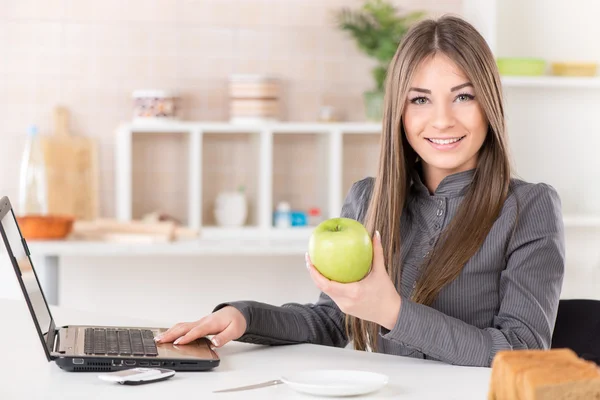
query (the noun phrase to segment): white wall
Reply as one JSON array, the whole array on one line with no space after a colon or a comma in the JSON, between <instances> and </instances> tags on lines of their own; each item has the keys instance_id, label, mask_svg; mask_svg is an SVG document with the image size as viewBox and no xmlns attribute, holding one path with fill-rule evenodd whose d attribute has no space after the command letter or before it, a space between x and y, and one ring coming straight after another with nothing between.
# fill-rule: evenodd
<instances>
[{"instance_id":1,"label":"white wall","mask_svg":"<svg viewBox=\"0 0 600 400\"><path fill-rule=\"evenodd\" d=\"M600 61L600 48L597 44L597 40L600 36L600 25L597 20L600 13L600 2L593 0L498 0L497 5L498 14L497 25L498 30L497 39L497 52L499 56L505 56L540 57L552 60L588 60L596 62Z\"/></svg>"}]
</instances>

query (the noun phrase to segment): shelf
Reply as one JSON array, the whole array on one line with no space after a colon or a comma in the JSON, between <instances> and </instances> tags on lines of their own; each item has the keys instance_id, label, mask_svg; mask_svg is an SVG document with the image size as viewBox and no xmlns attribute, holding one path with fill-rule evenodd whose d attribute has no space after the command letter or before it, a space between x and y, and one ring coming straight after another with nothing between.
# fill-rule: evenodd
<instances>
[{"instance_id":1,"label":"shelf","mask_svg":"<svg viewBox=\"0 0 600 400\"><path fill-rule=\"evenodd\" d=\"M189 144L187 135L181 135L173 133L162 133L151 136L138 135L132 143L132 218L139 219L145 214L159 210L168 214L185 223L188 221L187 209L188 191L187 179L188 171L187 148ZM170 205L169 209L164 208L165 204Z\"/></svg>"},{"instance_id":2,"label":"shelf","mask_svg":"<svg viewBox=\"0 0 600 400\"><path fill-rule=\"evenodd\" d=\"M171 243L139 244L125 244L98 242L40 241L32 241L28 243L32 256L105 256L109 257L114 256L130 257L135 256L198 256L208 255L247 256L260 256L289 255L302 256L307 250L308 246L306 241L300 240L247 239L232 239L225 241L221 239L205 239L207 240Z\"/></svg>"},{"instance_id":3,"label":"shelf","mask_svg":"<svg viewBox=\"0 0 600 400\"><path fill-rule=\"evenodd\" d=\"M254 227L232 228L208 228L202 228L201 239L169 243L139 244L72 241L28 241L28 245L33 256L125 256L201 256L205 255L224 256L243 256L302 255L307 251L309 239L314 227L301 227L285 229L271 228L267 230ZM600 216L566 215L563 220L567 229L600 229Z\"/></svg>"},{"instance_id":4,"label":"shelf","mask_svg":"<svg viewBox=\"0 0 600 400\"><path fill-rule=\"evenodd\" d=\"M248 209L247 225L258 226L258 181L260 136L256 133L235 133L231 134L211 133L204 133L202 143L202 226L215 226L216 222L214 214L214 210L216 199L219 193L237 191L240 186L244 186Z\"/></svg>"},{"instance_id":5,"label":"shelf","mask_svg":"<svg viewBox=\"0 0 600 400\"><path fill-rule=\"evenodd\" d=\"M272 190L273 208L276 208L280 201L289 203L293 211L301 211L306 212L313 207L318 207L323 215L329 215L328 204L328 186L330 179L328 168L329 155L333 153L330 148L327 136L317 133L289 133L283 134L274 132L273 143Z\"/></svg>"},{"instance_id":6,"label":"shelf","mask_svg":"<svg viewBox=\"0 0 600 400\"><path fill-rule=\"evenodd\" d=\"M258 124L233 124L225 122L171 121L146 123L137 121L120 125L117 129L115 166L116 174L116 218L125 222L141 214L138 206L141 198L161 198L163 186L168 188L164 198L171 202L169 210L192 228L215 227L213 208L215 197L222 191L235 190L240 184L246 187L249 205L248 225L264 229L272 227L274 209L279 201L288 201L295 210L307 211L309 207L320 207L325 218L339 215L344 197L342 179L349 179L343 176L343 137L347 136L349 142L365 141L372 143L380 135L381 123L307 123L285 122ZM164 165L162 154L150 151L151 156L138 149L138 144L166 138L177 140L179 157L168 156L171 163L179 165L174 171L160 169L162 179L171 174L170 183L177 187L158 185L145 175L144 191L134 187L139 180L138 174L148 174L136 164L138 159L150 160L158 169ZM163 208L154 203L152 207Z\"/></svg>"},{"instance_id":7,"label":"shelf","mask_svg":"<svg viewBox=\"0 0 600 400\"><path fill-rule=\"evenodd\" d=\"M378 134L381 130L381 123L375 123L351 122L329 123L291 122L284 122L257 124L234 124L226 122L211 122L181 121L173 120L175 121L155 122L140 122L124 123L119 126L119 130L129 131L133 133L185 133L197 130L209 133L259 133L266 130L276 133L328 133L332 131L340 131L344 133Z\"/></svg>"},{"instance_id":8,"label":"shelf","mask_svg":"<svg viewBox=\"0 0 600 400\"><path fill-rule=\"evenodd\" d=\"M502 82L504 87L511 88L572 88L595 89L600 89L600 77L570 77L548 76L534 76L530 77L510 76L502 76Z\"/></svg>"}]
</instances>

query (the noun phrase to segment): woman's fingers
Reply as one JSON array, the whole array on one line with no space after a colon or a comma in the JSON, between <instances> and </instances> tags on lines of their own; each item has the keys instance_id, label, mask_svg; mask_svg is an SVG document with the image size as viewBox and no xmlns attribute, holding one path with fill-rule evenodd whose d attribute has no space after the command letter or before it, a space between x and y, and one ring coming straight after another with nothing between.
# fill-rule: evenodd
<instances>
[{"instance_id":1,"label":"woman's fingers","mask_svg":"<svg viewBox=\"0 0 600 400\"><path fill-rule=\"evenodd\" d=\"M172 342L178 338L188 333L190 329L194 326L194 323L188 323L179 323L175 325L163 333L155 337L155 341L159 343L168 343Z\"/></svg>"},{"instance_id":2,"label":"woman's fingers","mask_svg":"<svg viewBox=\"0 0 600 400\"><path fill-rule=\"evenodd\" d=\"M198 324L191 329L184 335L183 335L174 341L174 345L184 345L189 343L197 339L208 335L220 333L221 331L219 324L216 318L215 319L213 314L205 319L201 320Z\"/></svg>"},{"instance_id":3,"label":"woman's fingers","mask_svg":"<svg viewBox=\"0 0 600 400\"><path fill-rule=\"evenodd\" d=\"M373 244L373 253L372 270L381 270L385 271L385 267L384 256L383 250L381 242L381 237L379 231L376 231L372 240Z\"/></svg>"},{"instance_id":4,"label":"woman's fingers","mask_svg":"<svg viewBox=\"0 0 600 400\"><path fill-rule=\"evenodd\" d=\"M312 264L308 252L305 255L306 266L309 271L310 275L314 282L317 287L322 291L327 293L329 288L329 284L331 281L318 272Z\"/></svg>"},{"instance_id":5,"label":"woman's fingers","mask_svg":"<svg viewBox=\"0 0 600 400\"><path fill-rule=\"evenodd\" d=\"M246 330L246 319L240 311L233 307L227 306L193 323L181 323L177 324L155 339L159 343L168 343L172 342L176 345L182 345L187 344L199 338L209 335L215 335L212 340L215 347L219 347L232 340L236 340L244 334Z\"/></svg>"},{"instance_id":6,"label":"woman's fingers","mask_svg":"<svg viewBox=\"0 0 600 400\"><path fill-rule=\"evenodd\" d=\"M217 334L211 338L212 344L213 342L214 347L221 347L227 343L234 340L238 339L244 332L245 328L240 326L236 321L232 321L221 333Z\"/></svg>"},{"instance_id":7,"label":"woman's fingers","mask_svg":"<svg viewBox=\"0 0 600 400\"><path fill-rule=\"evenodd\" d=\"M305 258L308 269L312 279L316 286L322 291L330 296L338 296L345 297L350 295L355 292L358 282L354 283L341 283L329 280L318 271L310 261L310 257L306 254Z\"/></svg>"}]
</instances>

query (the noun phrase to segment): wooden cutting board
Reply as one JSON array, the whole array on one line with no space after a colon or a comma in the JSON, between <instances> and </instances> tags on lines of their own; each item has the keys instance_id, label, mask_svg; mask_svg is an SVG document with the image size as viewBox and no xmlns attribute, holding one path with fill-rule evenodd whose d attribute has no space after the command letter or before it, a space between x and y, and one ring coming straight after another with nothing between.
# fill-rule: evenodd
<instances>
[{"instance_id":1,"label":"wooden cutting board","mask_svg":"<svg viewBox=\"0 0 600 400\"><path fill-rule=\"evenodd\" d=\"M44 153L47 178L48 202L48 210L49 214L69 215L81 220L91 220L98 217L98 184L97 145L93 139L86 137L72 135L69 130L69 114L67 109L63 107L57 107L54 112L55 130L53 134L41 136L42 148Z\"/></svg>"}]
</instances>

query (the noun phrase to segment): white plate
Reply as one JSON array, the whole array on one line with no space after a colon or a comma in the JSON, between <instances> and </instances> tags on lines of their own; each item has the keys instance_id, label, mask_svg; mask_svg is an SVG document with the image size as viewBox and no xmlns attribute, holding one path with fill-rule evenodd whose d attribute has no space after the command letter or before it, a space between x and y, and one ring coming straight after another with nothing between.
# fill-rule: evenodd
<instances>
[{"instance_id":1,"label":"white plate","mask_svg":"<svg viewBox=\"0 0 600 400\"><path fill-rule=\"evenodd\" d=\"M378 390L385 386L388 382L388 376L372 372L353 370L316 370L314 371L308 371L282 377L281 380L291 388L299 392L315 395L332 396L350 396L370 393Z\"/></svg>"}]
</instances>

